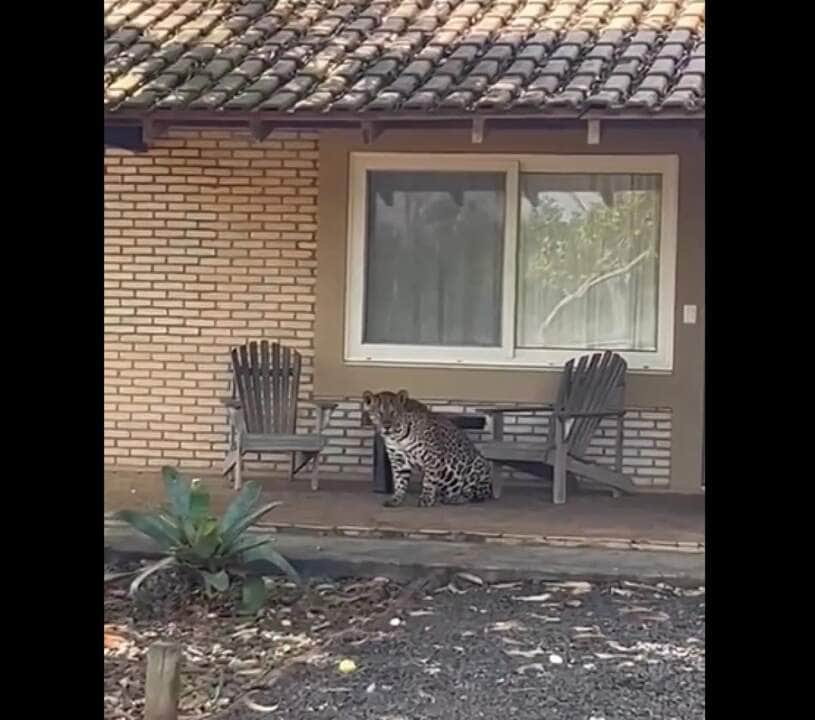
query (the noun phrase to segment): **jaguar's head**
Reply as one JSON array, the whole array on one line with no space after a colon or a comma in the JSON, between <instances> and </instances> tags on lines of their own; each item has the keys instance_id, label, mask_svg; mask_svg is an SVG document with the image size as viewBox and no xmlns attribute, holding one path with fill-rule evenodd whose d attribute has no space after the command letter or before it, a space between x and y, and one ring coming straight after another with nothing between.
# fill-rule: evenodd
<instances>
[{"instance_id":1,"label":"jaguar's head","mask_svg":"<svg viewBox=\"0 0 815 720\"><path fill-rule=\"evenodd\" d=\"M399 435L404 431L406 423L405 413L409 399L407 391L401 390L396 393L385 391L374 393L365 390L362 397L363 403L363 411L367 413L376 429L382 436Z\"/></svg>"}]
</instances>

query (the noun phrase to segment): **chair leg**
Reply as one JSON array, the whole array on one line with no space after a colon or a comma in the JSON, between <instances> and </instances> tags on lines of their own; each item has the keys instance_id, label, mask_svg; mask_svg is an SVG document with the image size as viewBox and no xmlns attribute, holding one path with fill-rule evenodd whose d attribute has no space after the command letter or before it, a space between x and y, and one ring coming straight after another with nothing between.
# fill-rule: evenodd
<instances>
[{"instance_id":1,"label":"chair leg","mask_svg":"<svg viewBox=\"0 0 815 720\"><path fill-rule=\"evenodd\" d=\"M503 480L501 472L501 466L495 462L491 462L491 468L493 492L493 498L498 500L501 496L503 487Z\"/></svg>"},{"instance_id":2,"label":"chair leg","mask_svg":"<svg viewBox=\"0 0 815 720\"><path fill-rule=\"evenodd\" d=\"M619 473L622 473L623 467L623 423L624 417L622 413L617 417L616 424L615 447L615 459L614 470ZM622 492L616 488L612 488L611 493L613 498L617 498L622 496Z\"/></svg>"},{"instance_id":3,"label":"chair leg","mask_svg":"<svg viewBox=\"0 0 815 720\"><path fill-rule=\"evenodd\" d=\"M242 471L243 459L242 454L239 450L234 468L234 491L240 491L242 487L243 482L242 477Z\"/></svg>"},{"instance_id":4,"label":"chair leg","mask_svg":"<svg viewBox=\"0 0 815 720\"><path fill-rule=\"evenodd\" d=\"M232 486L234 482L234 470L237 458L237 452L233 450L229 452L224 462L222 472L223 480L227 486Z\"/></svg>"},{"instance_id":5,"label":"chair leg","mask_svg":"<svg viewBox=\"0 0 815 720\"><path fill-rule=\"evenodd\" d=\"M317 491L319 488L319 453L315 453L312 460L311 479L311 487L312 491Z\"/></svg>"},{"instance_id":6,"label":"chair leg","mask_svg":"<svg viewBox=\"0 0 815 720\"><path fill-rule=\"evenodd\" d=\"M566 467L567 463L566 452L566 447L564 435L564 424L562 418L555 416L553 417L555 434L555 458L553 484L553 504L564 504L566 501L566 488L567 478Z\"/></svg>"},{"instance_id":7,"label":"chair leg","mask_svg":"<svg viewBox=\"0 0 815 720\"><path fill-rule=\"evenodd\" d=\"M230 472L236 463L238 455L238 450L230 450L227 455L224 461L223 468L223 474L226 475Z\"/></svg>"},{"instance_id":8,"label":"chair leg","mask_svg":"<svg viewBox=\"0 0 815 720\"><path fill-rule=\"evenodd\" d=\"M290 458L289 480L293 482L295 479L295 474L297 467L297 453L292 451Z\"/></svg>"}]
</instances>

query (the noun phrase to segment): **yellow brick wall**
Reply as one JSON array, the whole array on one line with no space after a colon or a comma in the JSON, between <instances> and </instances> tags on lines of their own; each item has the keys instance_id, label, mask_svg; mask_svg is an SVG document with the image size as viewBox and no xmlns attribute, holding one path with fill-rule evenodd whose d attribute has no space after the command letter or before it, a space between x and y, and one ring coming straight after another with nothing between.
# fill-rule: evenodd
<instances>
[{"instance_id":1,"label":"yellow brick wall","mask_svg":"<svg viewBox=\"0 0 815 720\"><path fill-rule=\"evenodd\" d=\"M218 468L225 451L225 413L219 399L228 392L228 346L251 339L276 339L298 348L304 357L303 394L310 395L314 383L312 374L316 230L318 140L314 133L277 133L260 143L232 134L190 131L159 140L145 156L108 149L105 160L105 459L107 466L134 468L172 463L189 468Z\"/></svg>"}]
</instances>

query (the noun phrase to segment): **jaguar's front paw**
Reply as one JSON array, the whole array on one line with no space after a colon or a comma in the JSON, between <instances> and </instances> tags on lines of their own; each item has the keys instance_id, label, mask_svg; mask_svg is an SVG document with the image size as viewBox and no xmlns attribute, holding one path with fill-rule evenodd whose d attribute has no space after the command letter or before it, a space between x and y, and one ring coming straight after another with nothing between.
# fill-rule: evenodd
<instances>
[{"instance_id":1,"label":"jaguar's front paw","mask_svg":"<svg viewBox=\"0 0 815 720\"><path fill-rule=\"evenodd\" d=\"M435 495L421 494L418 500L418 507L430 507L436 505L436 499Z\"/></svg>"},{"instance_id":2,"label":"jaguar's front paw","mask_svg":"<svg viewBox=\"0 0 815 720\"><path fill-rule=\"evenodd\" d=\"M398 507L402 505L404 501L404 496L393 496L384 501L383 504L384 507Z\"/></svg>"}]
</instances>

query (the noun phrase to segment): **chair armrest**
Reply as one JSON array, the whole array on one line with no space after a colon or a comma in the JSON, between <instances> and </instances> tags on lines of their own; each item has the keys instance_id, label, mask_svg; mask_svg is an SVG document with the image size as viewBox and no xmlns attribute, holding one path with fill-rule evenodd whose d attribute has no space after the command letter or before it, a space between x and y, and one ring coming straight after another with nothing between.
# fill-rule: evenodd
<instances>
[{"instance_id":1,"label":"chair armrest","mask_svg":"<svg viewBox=\"0 0 815 720\"><path fill-rule=\"evenodd\" d=\"M220 399L223 405L228 408L235 409L239 409L242 407L240 401L240 400L234 398L228 397L222 397Z\"/></svg>"},{"instance_id":2,"label":"chair armrest","mask_svg":"<svg viewBox=\"0 0 815 720\"><path fill-rule=\"evenodd\" d=\"M309 403L321 409L334 410L339 405L339 401L332 400L326 399L312 399Z\"/></svg>"},{"instance_id":3,"label":"chair armrest","mask_svg":"<svg viewBox=\"0 0 815 720\"><path fill-rule=\"evenodd\" d=\"M567 411L561 412L555 412L556 416L566 419L574 418L611 417L621 416L625 414L625 410L621 409L622 410L614 410L591 412L580 412L572 413Z\"/></svg>"},{"instance_id":4,"label":"chair armrest","mask_svg":"<svg viewBox=\"0 0 815 720\"><path fill-rule=\"evenodd\" d=\"M489 406L476 408L477 411L485 414L491 418L492 422L492 441L502 441L504 438L503 428L504 424L504 415L509 414L518 414L534 412L547 411L551 412L555 410L554 404L540 404L542 405L524 406L520 406L516 405L510 406L505 405L501 406Z\"/></svg>"},{"instance_id":5,"label":"chair armrest","mask_svg":"<svg viewBox=\"0 0 815 720\"><path fill-rule=\"evenodd\" d=\"M330 424L331 415L340 403L334 400L323 398L314 398L307 403L310 404L316 408L315 419L315 430L318 435Z\"/></svg>"},{"instance_id":6,"label":"chair armrest","mask_svg":"<svg viewBox=\"0 0 815 720\"><path fill-rule=\"evenodd\" d=\"M555 405L551 404L546 404L530 406L493 406L477 407L475 411L492 415L514 413L522 413L548 411L555 411Z\"/></svg>"}]
</instances>

